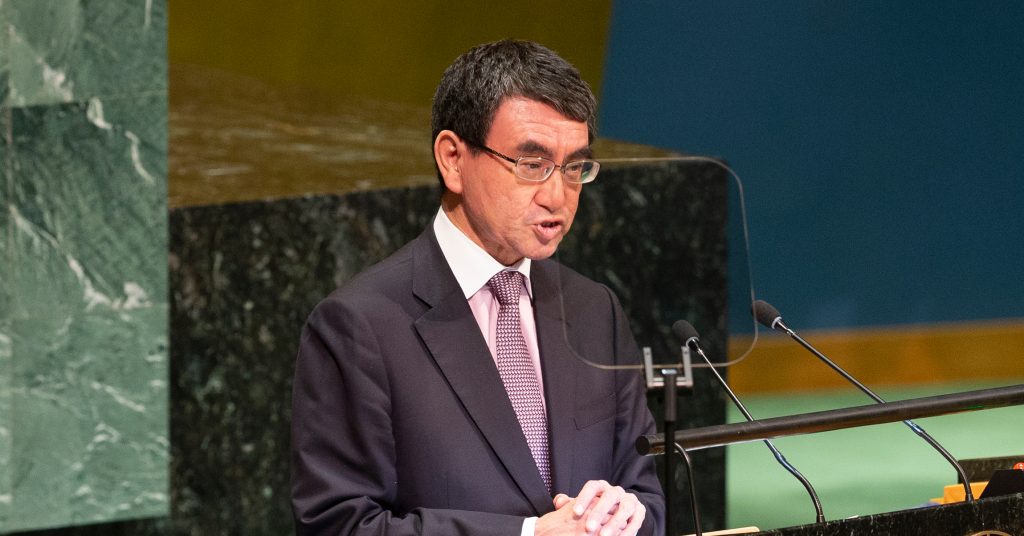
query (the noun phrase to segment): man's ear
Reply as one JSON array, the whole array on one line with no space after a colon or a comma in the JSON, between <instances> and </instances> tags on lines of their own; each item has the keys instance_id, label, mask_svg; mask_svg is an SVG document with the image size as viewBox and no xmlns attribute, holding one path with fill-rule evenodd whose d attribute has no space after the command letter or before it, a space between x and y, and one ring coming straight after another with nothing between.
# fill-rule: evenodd
<instances>
[{"instance_id":1,"label":"man's ear","mask_svg":"<svg viewBox=\"0 0 1024 536\"><path fill-rule=\"evenodd\" d=\"M467 149L465 144L457 134L450 130L442 130L434 140L434 157L447 189L456 194L462 194L462 177L460 165Z\"/></svg>"}]
</instances>

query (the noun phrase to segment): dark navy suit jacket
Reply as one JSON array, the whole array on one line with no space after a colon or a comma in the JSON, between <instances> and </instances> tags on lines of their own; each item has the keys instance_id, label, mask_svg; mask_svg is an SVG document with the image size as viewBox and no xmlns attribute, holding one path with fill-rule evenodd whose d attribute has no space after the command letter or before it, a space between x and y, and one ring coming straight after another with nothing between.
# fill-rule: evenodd
<instances>
[{"instance_id":1,"label":"dark navy suit jacket","mask_svg":"<svg viewBox=\"0 0 1024 536\"><path fill-rule=\"evenodd\" d=\"M421 236L330 295L311 313L302 335L293 392L292 437L293 475L292 498L298 534L339 534L518 535L524 518L553 511L552 500L537 470L486 343L430 228ZM664 501L652 460L635 454L634 439L654 429L638 370L612 371L590 367L576 356L602 364L635 363L639 354L620 307L612 291L550 260L533 262L531 279L550 435L553 492L574 496L586 481L602 479L636 493L648 510L642 534L663 533Z\"/></svg>"}]
</instances>

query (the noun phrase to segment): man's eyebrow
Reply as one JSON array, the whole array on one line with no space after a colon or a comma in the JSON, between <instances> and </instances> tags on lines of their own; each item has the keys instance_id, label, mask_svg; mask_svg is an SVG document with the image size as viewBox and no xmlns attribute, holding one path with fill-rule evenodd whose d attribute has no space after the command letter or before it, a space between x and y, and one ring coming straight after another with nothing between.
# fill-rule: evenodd
<instances>
[{"instance_id":1,"label":"man's eyebrow","mask_svg":"<svg viewBox=\"0 0 1024 536\"><path fill-rule=\"evenodd\" d=\"M517 146L516 149L522 153L550 158L552 155L552 151L546 146L538 142L531 140L527 140Z\"/></svg>"},{"instance_id":2,"label":"man's eyebrow","mask_svg":"<svg viewBox=\"0 0 1024 536\"><path fill-rule=\"evenodd\" d=\"M588 159L592 158L593 154L591 147L589 145L578 149L570 154L567 159L569 162L582 159Z\"/></svg>"},{"instance_id":3,"label":"man's eyebrow","mask_svg":"<svg viewBox=\"0 0 1024 536\"><path fill-rule=\"evenodd\" d=\"M538 142L532 140L528 140L517 146L517 150L524 154L540 156L551 159L553 154L548 147ZM592 157L592 150L589 145L579 148L568 155L567 162Z\"/></svg>"}]
</instances>

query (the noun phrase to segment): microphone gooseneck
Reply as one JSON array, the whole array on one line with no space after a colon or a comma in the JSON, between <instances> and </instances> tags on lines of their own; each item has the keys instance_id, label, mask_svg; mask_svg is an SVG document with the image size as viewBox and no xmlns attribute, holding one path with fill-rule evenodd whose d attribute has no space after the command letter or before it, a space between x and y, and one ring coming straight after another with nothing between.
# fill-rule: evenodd
<instances>
[{"instance_id":1,"label":"microphone gooseneck","mask_svg":"<svg viewBox=\"0 0 1024 536\"><path fill-rule=\"evenodd\" d=\"M694 481L694 472L691 458L685 449L679 443L673 443L675 451L683 458L685 467L687 472L687 478L689 482L691 502L691 507L693 512L694 528L694 536L703 536L701 518L696 498L697 496L696 487ZM672 528L666 525L666 535ZM671 509L671 505L666 503L667 508ZM667 456L672 454L666 452Z\"/></svg>"},{"instance_id":2,"label":"microphone gooseneck","mask_svg":"<svg viewBox=\"0 0 1024 536\"><path fill-rule=\"evenodd\" d=\"M718 381L723 387L729 397L748 422L755 421L752 416L705 354L699 344L699 337L695 328L688 321L680 320L673 324L672 329L677 338L703 358ZM816 514L816 521L820 523L824 522L825 518L819 497L811 484L783 455L770 440L764 439L764 443L773 454L778 463L797 479L805 488L812 500Z\"/></svg>"},{"instance_id":3,"label":"microphone gooseneck","mask_svg":"<svg viewBox=\"0 0 1024 536\"><path fill-rule=\"evenodd\" d=\"M753 305L754 316L759 323L769 328L786 334L853 385L875 401L876 403L883 404L885 400L854 378L837 364L832 361L783 323L781 315L776 308L763 300L756 300ZM974 499L969 480L964 470L957 460L929 434L918 425L911 420L903 420L904 424L941 454L954 468L962 481L965 492L965 500L971 503Z\"/></svg>"}]
</instances>

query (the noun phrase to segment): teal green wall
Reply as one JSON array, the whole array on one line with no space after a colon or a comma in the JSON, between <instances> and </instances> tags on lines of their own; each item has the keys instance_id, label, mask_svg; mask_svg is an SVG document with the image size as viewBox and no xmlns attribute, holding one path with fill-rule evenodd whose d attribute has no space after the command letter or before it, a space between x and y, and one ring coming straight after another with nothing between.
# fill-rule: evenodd
<instances>
[{"instance_id":1,"label":"teal green wall","mask_svg":"<svg viewBox=\"0 0 1024 536\"><path fill-rule=\"evenodd\" d=\"M166 6L164 1L98 2L63 0L5 0L0 3L0 395L0 532L160 515L168 511L167 355L166 58Z\"/></svg>"},{"instance_id":2,"label":"teal green wall","mask_svg":"<svg viewBox=\"0 0 1024 536\"><path fill-rule=\"evenodd\" d=\"M1024 259L1024 219L1020 215L1024 194L1024 98L1024 7L1017 1L845 0L834 2L791 0L749 2L732 0L689 2L614 2L599 121L604 136L724 157L745 180L751 230L751 259L758 293L780 309L794 328L844 329L853 327L1024 318L1024 286L1020 274ZM733 302L733 331L750 330L747 308Z\"/></svg>"}]
</instances>

